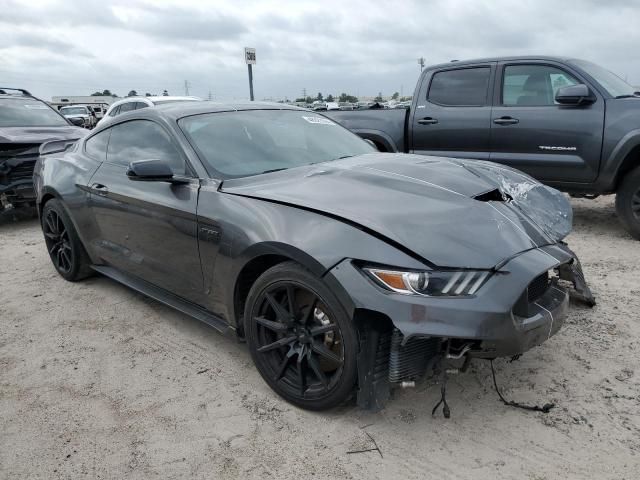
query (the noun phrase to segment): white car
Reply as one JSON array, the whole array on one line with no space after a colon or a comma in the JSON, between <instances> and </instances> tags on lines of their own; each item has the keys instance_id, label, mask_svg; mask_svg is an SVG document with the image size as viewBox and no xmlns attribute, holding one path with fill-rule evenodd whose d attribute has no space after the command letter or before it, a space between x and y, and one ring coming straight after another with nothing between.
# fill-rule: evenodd
<instances>
[{"instance_id":1,"label":"white car","mask_svg":"<svg viewBox=\"0 0 640 480\"><path fill-rule=\"evenodd\" d=\"M96 115L91 107L86 105L73 105L60 108L59 113L76 125L89 129L91 129L95 127L98 121Z\"/></svg>"},{"instance_id":2,"label":"white car","mask_svg":"<svg viewBox=\"0 0 640 480\"><path fill-rule=\"evenodd\" d=\"M189 101L202 101L201 98L193 96L150 96L148 97L127 97L112 104L110 106L99 123L105 122L112 118L117 116L122 113L129 111L150 107L157 105L171 103Z\"/></svg>"}]
</instances>

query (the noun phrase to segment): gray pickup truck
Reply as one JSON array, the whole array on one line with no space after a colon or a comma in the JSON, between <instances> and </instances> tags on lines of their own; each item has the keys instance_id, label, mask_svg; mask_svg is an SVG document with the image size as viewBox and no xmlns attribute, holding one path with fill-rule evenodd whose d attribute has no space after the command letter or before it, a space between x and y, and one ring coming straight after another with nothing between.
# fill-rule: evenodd
<instances>
[{"instance_id":1,"label":"gray pickup truck","mask_svg":"<svg viewBox=\"0 0 640 480\"><path fill-rule=\"evenodd\" d=\"M601 194L616 193L616 207L620 220L633 237L640 239L640 93L620 78L602 67L587 61L552 57L511 57L452 62L426 68L419 78L410 109L388 109L327 112L327 116L372 142L382 151L489 160L519 169L547 184L576 196L593 198Z\"/></svg>"}]
</instances>

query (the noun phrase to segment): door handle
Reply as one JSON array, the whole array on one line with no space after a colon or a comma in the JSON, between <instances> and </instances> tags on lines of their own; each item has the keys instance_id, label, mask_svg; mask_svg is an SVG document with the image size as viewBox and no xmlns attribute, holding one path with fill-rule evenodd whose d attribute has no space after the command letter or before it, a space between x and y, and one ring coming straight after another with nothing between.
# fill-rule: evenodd
<instances>
[{"instance_id":1,"label":"door handle","mask_svg":"<svg viewBox=\"0 0 640 480\"><path fill-rule=\"evenodd\" d=\"M426 117L417 121L418 124L424 125L437 124L438 122L438 120L431 117Z\"/></svg>"},{"instance_id":2,"label":"door handle","mask_svg":"<svg viewBox=\"0 0 640 480\"><path fill-rule=\"evenodd\" d=\"M91 189L95 194L104 196L108 194L109 190L108 189L105 185L98 183L93 183L90 187Z\"/></svg>"},{"instance_id":3,"label":"door handle","mask_svg":"<svg viewBox=\"0 0 640 480\"><path fill-rule=\"evenodd\" d=\"M500 125L511 125L519 123L519 120L509 116L502 116L504 117L497 118L493 120L494 123Z\"/></svg>"}]
</instances>

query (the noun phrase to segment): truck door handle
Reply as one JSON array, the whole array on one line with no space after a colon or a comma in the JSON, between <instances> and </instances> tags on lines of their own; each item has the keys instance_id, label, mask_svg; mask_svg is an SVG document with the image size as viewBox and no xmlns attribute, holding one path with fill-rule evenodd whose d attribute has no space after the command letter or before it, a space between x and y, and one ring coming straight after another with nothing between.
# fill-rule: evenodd
<instances>
[{"instance_id":1,"label":"truck door handle","mask_svg":"<svg viewBox=\"0 0 640 480\"><path fill-rule=\"evenodd\" d=\"M438 122L438 120L431 117L425 117L425 118L418 120L418 122L417 123L422 125L437 124Z\"/></svg>"},{"instance_id":2,"label":"truck door handle","mask_svg":"<svg viewBox=\"0 0 640 480\"><path fill-rule=\"evenodd\" d=\"M511 125L519 123L519 120L509 116L502 116L504 117L497 118L493 120L494 123L500 125Z\"/></svg>"},{"instance_id":3,"label":"truck door handle","mask_svg":"<svg viewBox=\"0 0 640 480\"><path fill-rule=\"evenodd\" d=\"M108 189L105 185L98 183L93 183L90 187L91 189L95 194L104 196L108 194L109 190Z\"/></svg>"}]
</instances>

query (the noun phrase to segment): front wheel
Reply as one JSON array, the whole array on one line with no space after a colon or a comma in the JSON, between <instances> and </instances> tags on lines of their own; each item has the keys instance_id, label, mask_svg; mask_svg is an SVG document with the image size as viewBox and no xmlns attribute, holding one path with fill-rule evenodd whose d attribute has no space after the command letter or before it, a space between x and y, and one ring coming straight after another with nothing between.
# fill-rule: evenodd
<instances>
[{"instance_id":1,"label":"front wheel","mask_svg":"<svg viewBox=\"0 0 640 480\"><path fill-rule=\"evenodd\" d=\"M616 211L621 221L629 233L636 239L640 240L640 167L627 174L623 180L616 194Z\"/></svg>"},{"instance_id":2,"label":"front wheel","mask_svg":"<svg viewBox=\"0 0 640 480\"><path fill-rule=\"evenodd\" d=\"M357 341L355 327L339 302L327 286L310 272L293 262L286 262L271 268L258 278L249 292L245 310L245 322L247 342L253 359L261 375L274 391L291 403L310 410L323 410L339 405L349 398L355 386L356 372Z\"/></svg>"}]
</instances>

